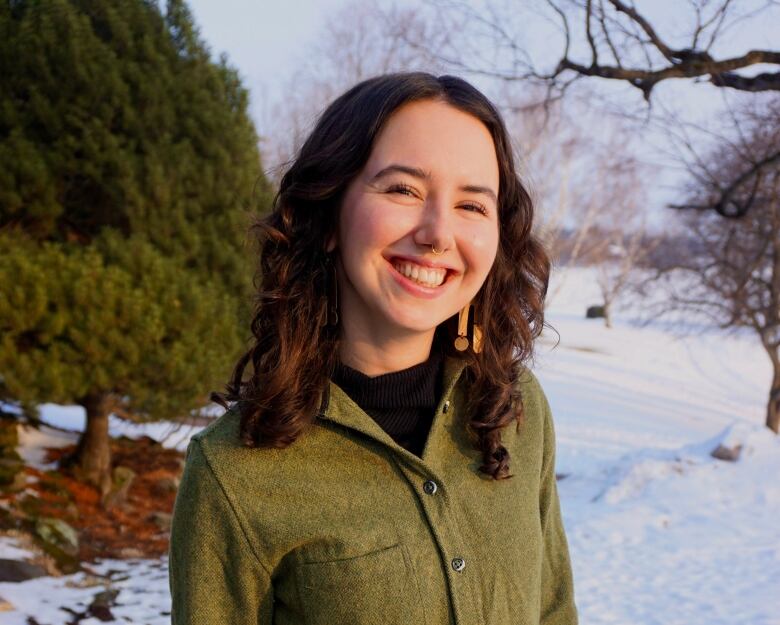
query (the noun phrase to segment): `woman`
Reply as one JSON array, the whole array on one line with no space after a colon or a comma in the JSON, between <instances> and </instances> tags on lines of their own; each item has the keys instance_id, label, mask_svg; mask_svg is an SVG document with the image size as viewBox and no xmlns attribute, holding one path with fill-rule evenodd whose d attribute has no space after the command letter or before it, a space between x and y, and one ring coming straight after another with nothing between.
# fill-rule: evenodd
<instances>
[{"instance_id":1,"label":"woman","mask_svg":"<svg viewBox=\"0 0 780 625\"><path fill-rule=\"evenodd\" d=\"M577 621L568 551L560 515L554 470L554 434L549 407L538 382L525 366L541 328L550 261L531 233L533 205L515 173L508 136L499 114L482 94L460 78L419 73L383 75L356 85L328 106L281 182L272 214L258 225L262 243L260 290L252 327L254 345L238 363L222 403L234 402L228 412L192 439L176 504L171 537L170 570L174 624L506 624L572 625Z\"/></svg>"}]
</instances>

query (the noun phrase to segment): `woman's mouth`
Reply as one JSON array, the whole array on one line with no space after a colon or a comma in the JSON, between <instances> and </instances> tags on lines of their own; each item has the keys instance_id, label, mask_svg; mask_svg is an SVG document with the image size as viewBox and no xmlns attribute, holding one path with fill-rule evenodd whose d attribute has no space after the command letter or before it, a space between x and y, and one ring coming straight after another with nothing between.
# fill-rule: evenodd
<instances>
[{"instance_id":1,"label":"woman's mouth","mask_svg":"<svg viewBox=\"0 0 780 625\"><path fill-rule=\"evenodd\" d=\"M447 267L434 267L421 265L403 257L393 257L387 259L391 275L401 288L414 296L429 299L438 298L448 291L454 277L460 273L454 269Z\"/></svg>"},{"instance_id":2,"label":"woman's mouth","mask_svg":"<svg viewBox=\"0 0 780 625\"><path fill-rule=\"evenodd\" d=\"M439 287L445 280L448 272L447 269L439 268L424 267L408 261L399 259L392 259L392 266L402 275L415 283L425 287L434 288Z\"/></svg>"}]
</instances>

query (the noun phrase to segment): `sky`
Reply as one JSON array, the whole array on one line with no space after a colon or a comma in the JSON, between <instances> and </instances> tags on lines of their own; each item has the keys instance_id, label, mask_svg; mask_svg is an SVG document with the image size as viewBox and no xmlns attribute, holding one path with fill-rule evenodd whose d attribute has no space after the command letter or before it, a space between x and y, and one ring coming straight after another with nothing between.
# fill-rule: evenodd
<instances>
[{"instance_id":1,"label":"sky","mask_svg":"<svg viewBox=\"0 0 780 625\"><path fill-rule=\"evenodd\" d=\"M237 67L251 93L253 117L258 120L260 101L259 94L282 82L285 76L295 70L310 44L315 41L328 16L346 4L346 0L299 0L282 2L253 0L190 0L189 4L202 35L209 45L214 56L226 51L232 66Z\"/></svg>"}]
</instances>

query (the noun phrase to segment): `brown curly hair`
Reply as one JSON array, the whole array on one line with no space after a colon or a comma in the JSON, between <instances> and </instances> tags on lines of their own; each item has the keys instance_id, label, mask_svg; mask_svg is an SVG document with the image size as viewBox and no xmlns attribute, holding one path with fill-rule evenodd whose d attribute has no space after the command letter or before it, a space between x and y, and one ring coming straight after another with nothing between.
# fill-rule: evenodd
<instances>
[{"instance_id":1,"label":"brown curly hair","mask_svg":"<svg viewBox=\"0 0 780 625\"><path fill-rule=\"evenodd\" d=\"M285 447L291 444L316 417L338 359L338 327L326 324L328 279L326 243L336 229L338 209L346 188L368 161L375 138L392 113L406 103L427 99L442 101L481 120L493 136L499 168L499 242L496 260L474 301L484 333L481 353L455 351L452 341L457 334L457 314L436 328L436 338L450 356L467 359L466 373L470 387L468 409L470 434L484 461L479 470L497 479L509 477L509 453L501 443L500 430L514 420L522 422L523 406L517 381L533 353L533 343L544 327L543 311L551 261L541 244L531 233L534 204L516 173L509 136L499 112L481 92L461 78L417 72L384 74L357 84L328 105L282 179L270 214L253 224L261 250L257 280L258 290L251 330L255 341L238 361L225 393L213 393L211 398L227 408L229 402L238 402L241 418L240 430L243 443L251 447ZM249 362L253 368L244 379Z\"/></svg>"}]
</instances>

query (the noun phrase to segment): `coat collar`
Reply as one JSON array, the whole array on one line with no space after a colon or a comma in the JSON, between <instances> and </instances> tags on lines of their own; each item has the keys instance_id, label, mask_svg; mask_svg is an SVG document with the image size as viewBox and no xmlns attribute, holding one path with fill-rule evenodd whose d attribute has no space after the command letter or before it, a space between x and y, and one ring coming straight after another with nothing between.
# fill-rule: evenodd
<instances>
[{"instance_id":1,"label":"coat collar","mask_svg":"<svg viewBox=\"0 0 780 625\"><path fill-rule=\"evenodd\" d=\"M414 458L418 458L401 447L364 411L335 383L331 380L323 398L320 412L317 418L338 424L361 433ZM467 365L467 360L446 355L444 362L442 388L442 395L439 399L434 419L435 421L441 414L443 404L451 399L456 385ZM432 424L431 435L434 429Z\"/></svg>"}]
</instances>

